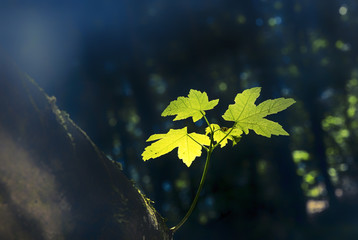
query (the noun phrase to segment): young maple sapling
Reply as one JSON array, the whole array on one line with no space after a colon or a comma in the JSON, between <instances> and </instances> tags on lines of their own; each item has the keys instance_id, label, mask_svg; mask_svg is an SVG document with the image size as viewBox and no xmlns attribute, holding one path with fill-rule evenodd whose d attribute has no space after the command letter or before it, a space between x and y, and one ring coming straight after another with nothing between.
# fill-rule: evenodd
<instances>
[{"instance_id":1,"label":"young maple sapling","mask_svg":"<svg viewBox=\"0 0 358 240\"><path fill-rule=\"evenodd\" d=\"M203 149L207 151L206 161L200 183L194 199L188 211L181 221L175 226L170 229L173 233L179 229L190 216L196 205L206 177L212 152L218 146L222 147L226 146L229 139L234 145L239 142L243 133L248 134L249 130L253 130L256 134L271 138L271 135L289 135L282 127L281 125L265 118L266 116L280 112L296 102L291 98L280 98L267 100L255 106L255 101L260 95L261 87L255 87L244 91L236 95L234 104L231 104L222 116L225 121L234 122L230 128L225 127L221 127L217 124L213 124L208 121L205 111L213 109L218 103L218 99L209 101L208 97L206 93L191 89L187 97L178 97L177 100L172 101L162 114L162 117L176 115L173 121L191 118L195 122L203 118L207 124L204 134L194 133L187 133L187 127L180 129L170 129L168 133L162 134L154 134L147 139L147 142L153 142L150 146L146 147L142 155L144 161L156 158L172 151L173 149L178 148L178 156L189 168L196 157L200 157Z\"/></svg>"}]
</instances>

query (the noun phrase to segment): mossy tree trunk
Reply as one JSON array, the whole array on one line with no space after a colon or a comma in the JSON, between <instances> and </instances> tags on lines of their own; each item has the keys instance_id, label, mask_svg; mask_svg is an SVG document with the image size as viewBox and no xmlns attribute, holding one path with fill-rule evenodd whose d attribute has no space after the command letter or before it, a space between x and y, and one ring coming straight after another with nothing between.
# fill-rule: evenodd
<instances>
[{"instance_id":1,"label":"mossy tree trunk","mask_svg":"<svg viewBox=\"0 0 358 240\"><path fill-rule=\"evenodd\" d=\"M119 165L107 159L84 132L71 120L67 114L56 106L55 97L50 97L27 76L19 71L16 67L0 55L0 223L0 239L32 239L36 240L47 239L108 239L137 240L173 239L163 220L147 200L133 185L122 172Z\"/></svg>"}]
</instances>

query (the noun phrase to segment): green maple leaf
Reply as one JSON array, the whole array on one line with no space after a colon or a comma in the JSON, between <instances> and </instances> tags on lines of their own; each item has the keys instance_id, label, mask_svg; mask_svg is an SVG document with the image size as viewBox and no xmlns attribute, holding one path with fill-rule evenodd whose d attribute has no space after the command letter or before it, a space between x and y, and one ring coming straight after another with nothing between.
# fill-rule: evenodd
<instances>
[{"instance_id":1,"label":"green maple leaf","mask_svg":"<svg viewBox=\"0 0 358 240\"><path fill-rule=\"evenodd\" d=\"M233 141L233 145L236 145L239 141L241 139L241 135L243 132L241 129L235 128L234 129L230 128L222 128L217 124L211 124L210 126L206 128L206 135L211 134L211 130L212 131L214 132L213 139L216 143L219 143L221 148L225 146L228 142L228 140L229 140Z\"/></svg>"},{"instance_id":2,"label":"green maple leaf","mask_svg":"<svg viewBox=\"0 0 358 240\"><path fill-rule=\"evenodd\" d=\"M279 98L271 100L267 100L256 106L255 103L256 99L260 96L261 87L257 87L255 88L248 89L236 95L235 100L235 104L229 105L227 110L222 117L226 120L235 122L234 127L240 129L248 135L249 129L253 130L257 134L268 137L271 137L271 135L289 135L282 127L281 125L277 123L264 118L265 117L271 114L274 114L283 110L295 103L295 100L291 99Z\"/></svg>"},{"instance_id":3,"label":"green maple leaf","mask_svg":"<svg viewBox=\"0 0 358 240\"><path fill-rule=\"evenodd\" d=\"M147 139L147 142L152 141L156 141L149 146L145 148L145 149L142 155L144 161L156 158L172 151L173 149L178 148L178 157L189 167L195 159L197 157L201 156L202 150L202 145L210 145L210 140L208 136L202 134L194 133L187 134L187 127L180 129L170 129L168 133L164 134L155 134L151 136Z\"/></svg>"},{"instance_id":4,"label":"green maple leaf","mask_svg":"<svg viewBox=\"0 0 358 240\"><path fill-rule=\"evenodd\" d=\"M191 117L192 117L194 123L199 120L205 115L205 110L210 110L214 108L218 104L219 100L218 99L209 101L206 92L202 92L195 90L191 89L187 97L178 97L177 100L172 101L167 108L163 111L162 116L166 116L177 115L174 119L174 121L179 120L185 119Z\"/></svg>"}]
</instances>

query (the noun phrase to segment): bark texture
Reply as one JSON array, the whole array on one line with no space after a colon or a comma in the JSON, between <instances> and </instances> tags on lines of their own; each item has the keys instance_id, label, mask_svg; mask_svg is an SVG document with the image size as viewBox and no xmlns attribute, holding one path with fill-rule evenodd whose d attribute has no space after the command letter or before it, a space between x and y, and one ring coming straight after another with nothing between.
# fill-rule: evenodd
<instances>
[{"instance_id":1,"label":"bark texture","mask_svg":"<svg viewBox=\"0 0 358 240\"><path fill-rule=\"evenodd\" d=\"M22 73L11 63L0 55L0 239L40 240L45 239L109 239L132 240L168 240L172 239L170 232L162 219L149 202L133 185L122 172L119 165L106 158L85 133L71 120L67 114L56 106L56 99L47 95L37 84L26 75Z\"/></svg>"}]
</instances>

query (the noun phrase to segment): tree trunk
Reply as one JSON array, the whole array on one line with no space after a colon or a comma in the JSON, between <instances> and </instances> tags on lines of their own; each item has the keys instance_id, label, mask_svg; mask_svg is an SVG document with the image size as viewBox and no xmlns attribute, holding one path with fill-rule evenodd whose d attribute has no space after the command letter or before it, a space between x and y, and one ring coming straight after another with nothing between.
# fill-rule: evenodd
<instances>
[{"instance_id":1,"label":"tree trunk","mask_svg":"<svg viewBox=\"0 0 358 240\"><path fill-rule=\"evenodd\" d=\"M27 76L19 71L14 65L2 57L0 52L0 239L32 239L36 240L47 239L110 239L135 240L172 239L171 234L161 217L150 204L149 200L125 177L119 165L106 158L85 133L69 118L68 114L57 108L54 97L50 97Z\"/></svg>"}]
</instances>

